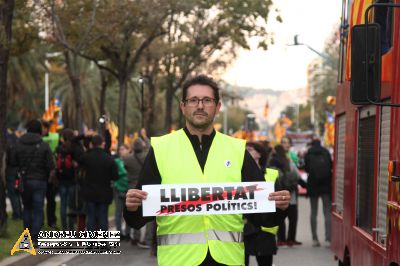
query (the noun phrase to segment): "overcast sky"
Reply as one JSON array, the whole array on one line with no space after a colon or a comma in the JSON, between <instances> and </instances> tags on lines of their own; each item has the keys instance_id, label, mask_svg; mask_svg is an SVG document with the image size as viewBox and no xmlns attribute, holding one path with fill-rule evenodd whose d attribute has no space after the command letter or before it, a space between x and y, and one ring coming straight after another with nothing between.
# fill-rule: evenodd
<instances>
[{"instance_id":1,"label":"overcast sky","mask_svg":"<svg viewBox=\"0 0 400 266\"><path fill-rule=\"evenodd\" d=\"M317 55L304 46L287 46L287 44L293 43L293 36L299 33L299 41L306 43L318 51L323 52L324 42L334 29L334 26L338 26L340 22L341 8L341 0L274 0L276 6L280 11L283 22L279 23L272 21L268 24L268 29L274 32L275 38L275 44L266 51L253 49L250 51L240 51L238 58L227 71L223 77L225 80L234 85L243 86L248 86L256 88L269 88L279 90L296 89L306 86L307 78L307 66Z\"/></svg>"}]
</instances>

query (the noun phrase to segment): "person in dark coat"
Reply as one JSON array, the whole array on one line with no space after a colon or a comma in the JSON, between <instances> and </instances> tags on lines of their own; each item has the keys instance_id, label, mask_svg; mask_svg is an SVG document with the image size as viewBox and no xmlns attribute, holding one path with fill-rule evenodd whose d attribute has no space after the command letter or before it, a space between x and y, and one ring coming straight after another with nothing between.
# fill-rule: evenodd
<instances>
[{"instance_id":1,"label":"person in dark coat","mask_svg":"<svg viewBox=\"0 0 400 266\"><path fill-rule=\"evenodd\" d=\"M99 229L104 230L102 231L108 230L108 207L111 203L113 198L113 191L111 181L118 179L118 171L117 166L113 158L104 150L105 144L103 137L99 135L92 136L92 149L91 149L83 155L79 161L85 171L85 180L83 181L82 188L83 197L86 202L87 210L87 230L92 231Z\"/></svg>"},{"instance_id":2,"label":"person in dark coat","mask_svg":"<svg viewBox=\"0 0 400 266\"><path fill-rule=\"evenodd\" d=\"M60 143L56 149L56 172L59 186L60 196L60 214L63 230L74 230L75 218L76 213L72 213L72 211L77 204L73 204L76 199L76 182L77 184L76 176L77 160L82 155L83 151L80 145L75 140L74 133L72 129L67 128L62 131ZM70 210L69 216L68 214L68 210Z\"/></svg>"},{"instance_id":3,"label":"person in dark coat","mask_svg":"<svg viewBox=\"0 0 400 266\"><path fill-rule=\"evenodd\" d=\"M12 208L12 220L22 219L22 207L21 203L20 194L17 190L14 189L15 181L17 173L17 167L12 165L12 154L15 150L16 142L17 144L18 139L15 132L9 131L7 135L6 158L6 182L7 194L10 200Z\"/></svg>"},{"instance_id":4,"label":"person in dark coat","mask_svg":"<svg viewBox=\"0 0 400 266\"><path fill-rule=\"evenodd\" d=\"M46 194L46 209L47 225L54 230L58 230L57 224L56 207L56 195L58 192L58 188L56 184L55 185L55 180L48 180ZM58 144L59 140L59 134L57 133L50 132L50 123L46 121L42 121L42 138L44 142L48 143L52 152L53 156L54 156L56 148Z\"/></svg>"},{"instance_id":5,"label":"person in dark coat","mask_svg":"<svg viewBox=\"0 0 400 266\"><path fill-rule=\"evenodd\" d=\"M244 234L245 256L245 266L249 265L249 256L251 255L256 256L257 263L261 266L268 266L272 265L273 261L273 255L276 255L277 249L276 236L272 233L261 230L261 228L254 225L247 219L244 228ZM246 142L246 149L250 154L257 164L257 165L264 173L269 170L266 167L269 155L271 151L265 149L261 143L255 142ZM279 185L277 182L275 186L277 190Z\"/></svg>"},{"instance_id":6,"label":"person in dark coat","mask_svg":"<svg viewBox=\"0 0 400 266\"><path fill-rule=\"evenodd\" d=\"M301 181L301 177L299 173L295 164L288 153L288 149L287 149L282 145L275 145L275 152L272 157L270 161L270 167L278 169L280 173L279 182L282 187L290 191L291 195L291 201L287 210L288 214L288 229L286 235L286 224L284 220L279 226L278 237L278 246L286 246L301 245L302 243L296 240L297 227L298 215L298 185Z\"/></svg>"},{"instance_id":7,"label":"person in dark coat","mask_svg":"<svg viewBox=\"0 0 400 266\"><path fill-rule=\"evenodd\" d=\"M12 160L22 174L23 180L23 185L22 200L24 208L23 212L24 228L28 228L32 237L32 240L35 246L37 245L37 240L39 232L43 226L44 214L44 201L46 194L47 183L49 176L54 175L55 164L53 159L53 155L48 144L42 140L42 123L38 120L33 120L27 123L27 133L20 138L16 145L16 149L15 158Z\"/></svg>"},{"instance_id":8,"label":"person in dark coat","mask_svg":"<svg viewBox=\"0 0 400 266\"><path fill-rule=\"evenodd\" d=\"M331 230L330 210L331 206L331 193L332 171L332 163L331 156L328 150L322 147L319 139L312 140L311 146L305 156L305 170L308 174L307 185L307 192L310 199L311 211L310 219L313 242L314 247L321 246L317 234L317 221L316 221L318 210L318 201L321 196L323 205L323 209L325 225L325 236L326 246L330 246Z\"/></svg>"}]
</instances>

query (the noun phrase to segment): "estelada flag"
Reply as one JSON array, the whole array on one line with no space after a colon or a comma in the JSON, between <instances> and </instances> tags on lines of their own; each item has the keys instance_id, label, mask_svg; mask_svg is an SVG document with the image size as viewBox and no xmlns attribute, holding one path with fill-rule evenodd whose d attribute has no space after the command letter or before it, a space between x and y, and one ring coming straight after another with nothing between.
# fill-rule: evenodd
<instances>
[{"instance_id":1,"label":"estelada flag","mask_svg":"<svg viewBox=\"0 0 400 266\"><path fill-rule=\"evenodd\" d=\"M268 117L269 113L269 103L267 99L264 107L264 112L263 116L266 118Z\"/></svg>"},{"instance_id":2,"label":"estelada flag","mask_svg":"<svg viewBox=\"0 0 400 266\"><path fill-rule=\"evenodd\" d=\"M353 26L359 24L361 24L365 22L365 11L367 8L372 2L372 0L354 0L352 4L352 6L350 16L350 25L348 33L347 49L346 60L346 80L350 80L351 78L351 31ZM371 17L369 17L368 21L371 21ZM370 12L369 15L372 16L372 12Z\"/></svg>"}]
</instances>

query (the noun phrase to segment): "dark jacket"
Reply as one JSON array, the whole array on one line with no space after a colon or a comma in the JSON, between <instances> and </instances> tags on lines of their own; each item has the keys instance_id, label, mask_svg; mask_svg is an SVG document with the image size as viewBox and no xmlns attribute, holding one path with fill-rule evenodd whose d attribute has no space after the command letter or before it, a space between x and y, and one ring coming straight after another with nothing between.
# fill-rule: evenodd
<instances>
[{"instance_id":1,"label":"dark jacket","mask_svg":"<svg viewBox=\"0 0 400 266\"><path fill-rule=\"evenodd\" d=\"M41 135L34 133L30 133L28 132L21 137L16 144L15 153L13 153L12 158L11 164L17 167L18 169L26 171L25 177L28 179L39 179L47 181L51 170L55 169L55 165L52 152L48 144L43 141Z\"/></svg>"},{"instance_id":2,"label":"dark jacket","mask_svg":"<svg viewBox=\"0 0 400 266\"><path fill-rule=\"evenodd\" d=\"M254 226L251 222L247 221L244 226L244 239L245 253L249 255L257 256L261 256L272 255L276 254L277 249L276 240L276 236L270 233L262 231L260 227Z\"/></svg>"},{"instance_id":3,"label":"dark jacket","mask_svg":"<svg viewBox=\"0 0 400 266\"><path fill-rule=\"evenodd\" d=\"M110 204L112 202L113 194L111 183L112 180L118 180L118 171L117 166L114 160L104 149L98 148L93 148L87 152L79 159L79 163L80 163L85 171L85 177L82 186L83 198L87 201Z\"/></svg>"},{"instance_id":4,"label":"dark jacket","mask_svg":"<svg viewBox=\"0 0 400 266\"><path fill-rule=\"evenodd\" d=\"M309 196L318 196L323 194L327 194L331 193L332 173L332 162L330 154L328 150L323 147L319 144L314 144L307 152L305 156L305 170L308 174L307 185L307 192ZM323 167L317 160L321 160L325 162Z\"/></svg>"},{"instance_id":5,"label":"dark jacket","mask_svg":"<svg viewBox=\"0 0 400 266\"><path fill-rule=\"evenodd\" d=\"M298 185L300 182L300 185L305 186L304 181L302 181L301 177L294 162L290 159L288 159L289 165L289 169L285 169L285 167L284 162L282 162L274 153L269 163L269 167L279 170L279 177L277 181L282 189L283 189L287 190L291 192L295 192L297 196Z\"/></svg>"},{"instance_id":6,"label":"dark jacket","mask_svg":"<svg viewBox=\"0 0 400 266\"><path fill-rule=\"evenodd\" d=\"M140 153L131 154L123 159L125 167L127 171L128 175L128 183L129 189L135 188L138 182L139 178L139 174L141 170L146 156L146 152L138 152Z\"/></svg>"},{"instance_id":7,"label":"dark jacket","mask_svg":"<svg viewBox=\"0 0 400 266\"><path fill-rule=\"evenodd\" d=\"M72 161L78 162L78 158L82 157L83 153L83 149L77 142L73 141L70 148L68 149L62 144L58 145L55 152L56 156L56 165L57 169L56 174L61 186L62 185L71 185L76 183L76 179L75 176L76 170L74 166L69 167L65 167L65 164L63 160L67 160L66 159L69 155Z\"/></svg>"},{"instance_id":8,"label":"dark jacket","mask_svg":"<svg viewBox=\"0 0 400 266\"><path fill-rule=\"evenodd\" d=\"M12 154L15 153L16 146L18 139L14 133L7 136L6 153L6 176L9 177L15 177L18 169L16 165L12 162L13 158L12 159Z\"/></svg>"}]
</instances>

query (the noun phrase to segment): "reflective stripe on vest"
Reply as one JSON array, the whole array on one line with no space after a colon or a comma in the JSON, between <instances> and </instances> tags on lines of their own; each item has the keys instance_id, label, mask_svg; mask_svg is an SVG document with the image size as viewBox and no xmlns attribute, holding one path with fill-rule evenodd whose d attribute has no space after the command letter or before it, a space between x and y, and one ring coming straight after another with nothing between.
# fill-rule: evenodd
<instances>
[{"instance_id":1,"label":"reflective stripe on vest","mask_svg":"<svg viewBox=\"0 0 400 266\"><path fill-rule=\"evenodd\" d=\"M207 240L217 240L225 242L243 242L243 232L232 232L209 229L208 232L208 239L203 232L197 233L174 234L164 235L157 235L157 245L168 245L189 244L203 244L207 242Z\"/></svg>"},{"instance_id":2,"label":"reflective stripe on vest","mask_svg":"<svg viewBox=\"0 0 400 266\"><path fill-rule=\"evenodd\" d=\"M266 181L275 182L279 175L279 171L271 168L267 168L266 170L265 179ZM276 235L278 230L278 226L273 226L275 227L261 227L261 230L265 232L272 233L270 234Z\"/></svg>"}]
</instances>

